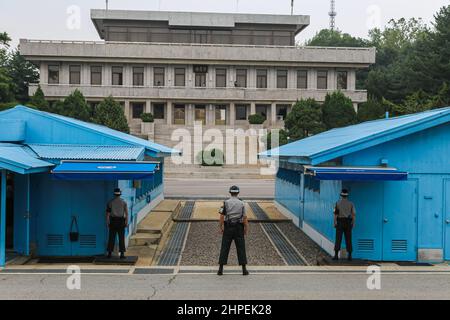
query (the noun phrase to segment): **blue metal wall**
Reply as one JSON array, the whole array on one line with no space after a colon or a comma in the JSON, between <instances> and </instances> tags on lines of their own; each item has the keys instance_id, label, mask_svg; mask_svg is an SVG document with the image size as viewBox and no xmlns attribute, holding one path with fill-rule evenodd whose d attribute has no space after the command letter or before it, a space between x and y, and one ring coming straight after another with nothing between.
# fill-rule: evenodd
<instances>
[{"instance_id":1,"label":"blue metal wall","mask_svg":"<svg viewBox=\"0 0 450 320\"><path fill-rule=\"evenodd\" d=\"M348 155L342 158L343 166L379 166L382 159L387 160L390 166L409 172L409 180L404 182L344 182L343 186L351 190L350 200L355 203L357 210L357 217L353 241L355 257L374 260L402 260L409 261L418 260L418 249L436 249L443 250L445 259L450 260L450 198L450 162L448 158L450 151L450 124L445 124ZM334 243L334 234L332 210L341 190L341 182L321 181L319 193L313 188L308 188L305 182L305 198L304 221L327 239ZM300 197L301 190L286 187L285 179L278 177L276 183L277 189L276 200L297 215L299 211L295 204L286 200ZM294 171L291 176L298 175Z\"/></svg>"},{"instance_id":2,"label":"blue metal wall","mask_svg":"<svg viewBox=\"0 0 450 320\"><path fill-rule=\"evenodd\" d=\"M302 196L301 187L301 176L299 172L294 171L281 168L278 171L275 184L275 197L278 202L286 208L297 217L299 218L299 223L301 226L302 220L302 207L301 200Z\"/></svg>"}]
</instances>

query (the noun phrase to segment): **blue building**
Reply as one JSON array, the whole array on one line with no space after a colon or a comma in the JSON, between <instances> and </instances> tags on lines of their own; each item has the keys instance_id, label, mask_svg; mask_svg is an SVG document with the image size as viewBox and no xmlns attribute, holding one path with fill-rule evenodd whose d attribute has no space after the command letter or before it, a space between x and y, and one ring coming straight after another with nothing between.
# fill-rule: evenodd
<instances>
[{"instance_id":1,"label":"blue building","mask_svg":"<svg viewBox=\"0 0 450 320\"><path fill-rule=\"evenodd\" d=\"M113 188L120 187L129 207L129 226L127 240L139 221L155 206L163 199L163 183L164 159L178 151L101 126L57 115L39 111L22 106L18 106L0 113L0 164L1 176L0 267L5 265L6 249L25 255L33 254L37 256L91 256L104 254L107 238L107 229L105 221L105 205L112 196ZM79 232L79 241L70 241L70 231Z\"/></svg>"},{"instance_id":2,"label":"blue building","mask_svg":"<svg viewBox=\"0 0 450 320\"><path fill-rule=\"evenodd\" d=\"M268 158L279 157L279 169L276 179L276 204L285 214L292 217L297 225L327 252L332 254L334 245L333 208L343 187L350 189L350 200L355 203L357 211L356 223L353 235L354 257L378 261L426 261L437 262L450 259L450 107L394 118L379 120L332 130L262 153L261 157Z\"/></svg>"}]
</instances>

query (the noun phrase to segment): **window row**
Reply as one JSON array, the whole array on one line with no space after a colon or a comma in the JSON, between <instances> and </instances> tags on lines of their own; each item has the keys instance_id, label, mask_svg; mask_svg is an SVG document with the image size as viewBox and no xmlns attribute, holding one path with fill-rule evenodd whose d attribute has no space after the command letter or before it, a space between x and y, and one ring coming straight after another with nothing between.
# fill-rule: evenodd
<instances>
[{"instance_id":1,"label":"window row","mask_svg":"<svg viewBox=\"0 0 450 320\"><path fill-rule=\"evenodd\" d=\"M195 82L195 87L206 87L208 68L207 66L194 66ZM248 88L248 69L242 68L236 69L234 86L238 88ZM153 85L157 87L162 87L166 85L166 68L162 67L153 67ZM111 69L112 73L111 84L114 86L122 86L124 83L124 67L120 66L113 66ZM132 67L132 86L144 86L144 81L145 67ZM215 68L215 87L220 88L227 87L227 68ZM174 70L174 86L178 87L182 87L186 86L186 68L177 66ZM256 71L256 88L268 88L268 69L258 68ZM69 84L81 84L81 65L69 65ZM102 85L102 66L90 66L90 85ZM288 69L276 69L276 88L288 88ZM309 83L308 70L297 70L296 80L298 89L308 89ZM317 70L317 89L323 89L325 90L329 88L328 77L330 73L326 70ZM48 65L48 84L59 84L60 80L59 77L60 69L59 65ZM348 75L347 71L337 71L337 89L345 91L348 87Z\"/></svg>"}]
</instances>

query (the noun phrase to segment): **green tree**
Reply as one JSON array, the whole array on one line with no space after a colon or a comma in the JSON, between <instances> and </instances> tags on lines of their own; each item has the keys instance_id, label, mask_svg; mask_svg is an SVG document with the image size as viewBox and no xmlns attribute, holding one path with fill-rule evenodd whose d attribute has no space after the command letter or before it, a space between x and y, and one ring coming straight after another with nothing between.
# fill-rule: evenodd
<instances>
[{"instance_id":1,"label":"green tree","mask_svg":"<svg viewBox=\"0 0 450 320\"><path fill-rule=\"evenodd\" d=\"M322 122L322 112L320 106L315 99L310 99L304 100L302 99L293 105L291 112L287 116L285 122L285 128L289 137L291 141L293 141L307 137L311 135L319 133L325 130L325 126Z\"/></svg>"},{"instance_id":2,"label":"green tree","mask_svg":"<svg viewBox=\"0 0 450 320\"><path fill-rule=\"evenodd\" d=\"M50 106L49 102L45 99L45 96L43 91L39 85L36 91L30 99L30 104L35 107L42 111L51 112Z\"/></svg>"},{"instance_id":3,"label":"green tree","mask_svg":"<svg viewBox=\"0 0 450 320\"><path fill-rule=\"evenodd\" d=\"M30 83L37 83L39 79L39 74L38 70L36 66L30 62L25 60L25 58L20 54L19 50L15 49L9 56L6 64L6 68L9 76L11 80L14 85L14 91L15 99L20 102L25 103L29 101L29 97L28 92Z\"/></svg>"},{"instance_id":4,"label":"green tree","mask_svg":"<svg viewBox=\"0 0 450 320\"><path fill-rule=\"evenodd\" d=\"M357 117L358 122L363 122L373 120L381 119L386 116L385 115L385 111L386 113L385 107L382 103L382 102L378 100L373 98L369 98L367 102L360 104L358 108Z\"/></svg>"},{"instance_id":5,"label":"green tree","mask_svg":"<svg viewBox=\"0 0 450 320\"><path fill-rule=\"evenodd\" d=\"M84 121L91 121L91 109L84 97L82 93L77 89L64 99L64 101L55 103L53 110L55 112L65 116L77 119Z\"/></svg>"},{"instance_id":6,"label":"green tree","mask_svg":"<svg viewBox=\"0 0 450 320\"><path fill-rule=\"evenodd\" d=\"M337 47L364 47L368 45L366 39L358 38L354 37L347 33L344 33L338 30L323 29L317 33L313 38L306 42L306 46L314 46Z\"/></svg>"},{"instance_id":7,"label":"green tree","mask_svg":"<svg viewBox=\"0 0 450 320\"><path fill-rule=\"evenodd\" d=\"M120 104L116 102L111 96L106 98L95 108L93 120L94 122L122 132L129 133L129 127L123 110Z\"/></svg>"},{"instance_id":8,"label":"green tree","mask_svg":"<svg viewBox=\"0 0 450 320\"><path fill-rule=\"evenodd\" d=\"M278 142L278 146L280 146L284 145L288 143L290 138L287 131L282 129L280 131L279 129L278 137L279 141ZM266 140L266 149L268 150L272 149L275 145L272 141L273 134L273 130L271 130L267 135L265 138Z\"/></svg>"},{"instance_id":9,"label":"green tree","mask_svg":"<svg viewBox=\"0 0 450 320\"><path fill-rule=\"evenodd\" d=\"M344 95L341 91L336 91L331 94L327 94L325 101L322 107L322 112L323 122L327 129L337 128L347 126L356 123L357 117L356 113L353 106L352 100Z\"/></svg>"},{"instance_id":10,"label":"green tree","mask_svg":"<svg viewBox=\"0 0 450 320\"><path fill-rule=\"evenodd\" d=\"M0 103L4 104L12 102L14 99L14 86L11 77L9 76L7 68L6 68L8 60L7 49L11 40L7 33L0 33Z\"/></svg>"}]
</instances>

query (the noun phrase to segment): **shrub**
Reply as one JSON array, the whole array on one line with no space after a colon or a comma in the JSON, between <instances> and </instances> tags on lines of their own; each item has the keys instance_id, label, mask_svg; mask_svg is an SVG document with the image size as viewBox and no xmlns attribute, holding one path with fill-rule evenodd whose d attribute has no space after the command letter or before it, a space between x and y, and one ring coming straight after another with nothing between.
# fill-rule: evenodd
<instances>
[{"instance_id":1,"label":"shrub","mask_svg":"<svg viewBox=\"0 0 450 320\"><path fill-rule=\"evenodd\" d=\"M201 163L202 166L222 166L224 163L224 154L222 150L218 149L212 149L210 150L204 150L198 153L197 158L196 156L197 163Z\"/></svg>"},{"instance_id":2,"label":"shrub","mask_svg":"<svg viewBox=\"0 0 450 320\"><path fill-rule=\"evenodd\" d=\"M252 114L254 115L250 115L248 119L250 124L255 125L259 125L263 124L266 120L265 117L260 114Z\"/></svg>"},{"instance_id":3,"label":"shrub","mask_svg":"<svg viewBox=\"0 0 450 320\"><path fill-rule=\"evenodd\" d=\"M95 123L106 126L115 130L117 130L125 133L129 133L129 127L123 110L120 104L116 101L110 96L106 98L100 103L96 107L93 119Z\"/></svg>"},{"instance_id":4,"label":"shrub","mask_svg":"<svg viewBox=\"0 0 450 320\"><path fill-rule=\"evenodd\" d=\"M154 121L154 117L152 113L142 113L140 117L143 122L149 123L153 123Z\"/></svg>"}]
</instances>

